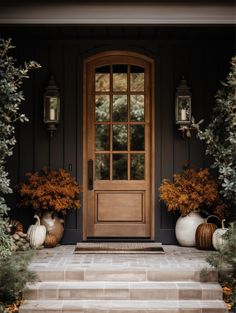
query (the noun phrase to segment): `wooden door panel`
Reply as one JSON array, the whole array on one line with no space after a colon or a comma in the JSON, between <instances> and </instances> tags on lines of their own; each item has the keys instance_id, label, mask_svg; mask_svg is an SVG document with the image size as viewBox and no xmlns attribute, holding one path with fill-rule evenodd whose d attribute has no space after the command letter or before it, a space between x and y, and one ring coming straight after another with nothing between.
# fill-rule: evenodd
<instances>
[{"instance_id":1,"label":"wooden door panel","mask_svg":"<svg viewBox=\"0 0 236 313\"><path fill-rule=\"evenodd\" d=\"M123 238L129 237L135 238L133 237L139 238L137 237L145 238L150 237L146 235L150 233L150 228L145 225L131 224L125 223L119 223L113 224L115 223L111 223L109 224L103 225L102 229L99 224L95 224L94 227L94 232L96 235L96 237L104 237L109 238L107 237L118 238L116 237ZM95 236L90 236L93 237Z\"/></svg>"},{"instance_id":2,"label":"wooden door panel","mask_svg":"<svg viewBox=\"0 0 236 313\"><path fill-rule=\"evenodd\" d=\"M152 71L153 63L151 59L135 53L113 51L109 53L100 54L87 60L84 67L85 71L84 126L84 181L86 185L84 189L84 240L88 237L144 237L149 238L153 237L152 228L153 224L152 220L154 215L153 200L154 195L152 185L154 181L154 149L152 145L154 133L152 96ZM87 170L88 159L93 166L93 170ZM93 180L92 189L90 184L88 189L87 183ZM93 177L87 177L92 173Z\"/></svg>"},{"instance_id":3,"label":"wooden door panel","mask_svg":"<svg viewBox=\"0 0 236 313\"><path fill-rule=\"evenodd\" d=\"M145 192L132 192L124 191L114 192L108 191L106 192L96 192L95 195L96 202L95 207L95 218L96 222L125 222L123 223L130 222L144 222L144 202Z\"/></svg>"}]
</instances>

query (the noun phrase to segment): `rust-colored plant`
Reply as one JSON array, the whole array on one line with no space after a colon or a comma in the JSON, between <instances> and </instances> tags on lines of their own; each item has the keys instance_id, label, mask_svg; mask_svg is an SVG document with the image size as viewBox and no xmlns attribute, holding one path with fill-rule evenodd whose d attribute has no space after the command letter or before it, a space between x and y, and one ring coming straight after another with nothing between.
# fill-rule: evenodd
<instances>
[{"instance_id":1,"label":"rust-colored plant","mask_svg":"<svg viewBox=\"0 0 236 313\"><path fill-rule=\"evenodd\" d=\"M80 191L80 187L73 176L69 173L63 169L57 170L48 170L47 168L43 168L41 173L27 173L26 175L28 178L28 182L22 183L19 187L19 193L22 198L19 204L20 207L30 207L37 211L45 210L49 210L59 212L65 214L67 210L72 208L76 209L80 208L80 202L78 198Z\"/></svg>"},{"instance_id":2,"label":"rust-colored plant","mask_svg":"<svg viewBox=\"0 0 236 313\"><path fill-rule=\"evenodd\" d=\"M226 205L222 201L219 194L217 182L211 177L208 168L202 169L198 171L192 168L187 168L180 174L173 174L173 183L166 179L164 179L159 189L160 191L160 199L164 201L167 207L167 211L179 211L183 217L192 212L207 212L210 214L214 213L215 214L222 218Z\"/></svg>"}]
</instances>

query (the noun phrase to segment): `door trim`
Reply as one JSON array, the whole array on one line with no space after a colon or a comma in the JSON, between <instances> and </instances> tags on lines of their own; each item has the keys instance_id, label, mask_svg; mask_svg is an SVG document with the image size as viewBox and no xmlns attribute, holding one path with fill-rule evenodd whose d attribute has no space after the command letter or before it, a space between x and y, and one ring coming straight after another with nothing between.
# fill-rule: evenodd
<instances>
[{"instance_id":1,"label":"door trim","mask_svg":"<svg viewBox=\"0 0 236 313\"><path fill-rule=\"evenodd\" d=\"M150 153L150 168L152 169L150 172L150 193L151 191L150 208L151 211L150 216L151 220L150 223L151 231L151 235L150 240L155 240L155 174L155 103L154 88L155 84L154 79L154 60L145 55L136 52L119 50L113 50L97 53L85 59L83 65L83 187L82 189L83 193L82 210L83 221L82 225L83 229L83 240L87 240L87 230L88 216L87 212L88 208L88 165L87 150L88 146L87 137L87 118L88 114L87 97L87 88L88 84L87 81L88 77L87 72L87 68L89 63L97 59L106 57L107 56L129 56L139 58L149 63L150 69L150 78L151 82L150 87L150 115L151 131L150 133L151 137L150 144L151 142Z\"/></svg>"}]
</instances>

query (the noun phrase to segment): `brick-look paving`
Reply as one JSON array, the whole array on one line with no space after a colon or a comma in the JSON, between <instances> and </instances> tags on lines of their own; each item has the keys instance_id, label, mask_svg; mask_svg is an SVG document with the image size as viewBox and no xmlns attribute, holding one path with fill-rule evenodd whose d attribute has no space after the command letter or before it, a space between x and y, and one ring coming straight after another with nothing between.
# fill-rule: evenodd
<instances>
[{"instance_id":1,"label":"brick-look paving","mask_svg":"<svg viewBox=\"0 0 236 313\"><path fill-rule=\"evenodd\" d=\"M135 313L223 313L227 312L226 306L222 300L222 290L217 281L217 275L205 261L208 252L195 249L175 246L164 246L165 254L154 254L150 255L140 254L135 255L123 254L73 254L74 246L68 245L39 251L30 265L30 268L38 273L38 282L30 285L25 295L25 300L20 309L20 313L33 313L41 312L50 313L55 312L72 313ZM200 273L203 268L209 268L207 276L202 277Z\"/></svg>"}]
</instances>

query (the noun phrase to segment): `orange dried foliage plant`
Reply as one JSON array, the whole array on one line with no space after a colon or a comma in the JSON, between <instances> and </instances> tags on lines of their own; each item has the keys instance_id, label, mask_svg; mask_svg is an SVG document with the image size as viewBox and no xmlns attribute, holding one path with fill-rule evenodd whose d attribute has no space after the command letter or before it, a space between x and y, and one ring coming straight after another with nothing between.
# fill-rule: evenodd
<instances>
[{"instance_id":1,"label":"orange dried foliage plant","mask_svg":"<svg viewBox=\"0 0 236 313\"><path fill-rule=\"evenodd\" d=\"M26 175L28 178L28 182L22 183L19 187L19 193L22 199L18 206L21 207L30 207L37 211L48 210L59 212L65 214L67 210L72 208L76 209L80 208L80 202L78 198L80 191L80 187L75 178L71 176L68 172L63 169L57 170L48 170L48 168L43 168L41 173L27 173Z\"/></svg>"},{"instance_id":2,"label":"orange dried foliage plant","mask_svg":"<svg viewBox=\"0 0 236 313\"><path fill-rule=\"evenodd\" d=\"M164 179L159 189L160 193L160 198L166 205L168 211L179 211L183 217L192 212L208 212L208 214L215 214L222 218L223 217L226 206L221 199L219 194L217 182L213 179L211 177L208 169L206 168L198 171L192 168L186 168L182 174L173 174L173 183L166 179Z\"/></svg>"}]
</instances>

